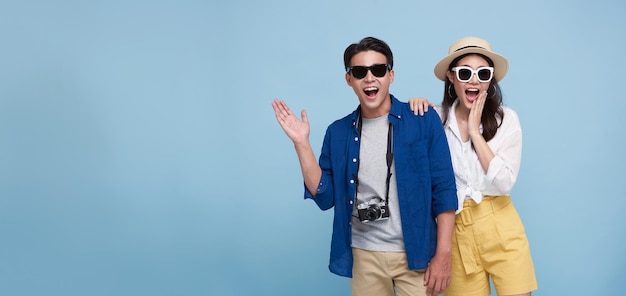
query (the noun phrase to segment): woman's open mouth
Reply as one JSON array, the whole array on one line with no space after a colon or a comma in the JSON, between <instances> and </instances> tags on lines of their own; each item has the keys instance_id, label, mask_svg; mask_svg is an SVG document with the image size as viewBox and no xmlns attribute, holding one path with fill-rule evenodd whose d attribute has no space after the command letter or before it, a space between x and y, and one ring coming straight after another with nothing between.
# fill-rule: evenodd
<instances>
[{"instance_id":1,"label":"woman's open mouth","mask_svg":"<svg viewBox=\"0 0 626 296\"><path fill-rule=\"evenodd\" d=\"M479 90L475 89L469 89L465 91L465 95L466 99L470 102L474 102L478 98L479 94Z\"/></svg>"}]
</instances>

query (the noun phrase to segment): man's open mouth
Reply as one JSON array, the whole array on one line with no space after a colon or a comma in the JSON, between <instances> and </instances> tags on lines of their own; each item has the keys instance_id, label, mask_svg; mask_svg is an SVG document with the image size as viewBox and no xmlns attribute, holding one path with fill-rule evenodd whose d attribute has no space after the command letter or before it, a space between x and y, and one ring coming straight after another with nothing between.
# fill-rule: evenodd
<instances>
[{"instance_id":1,"label":"man's open mouth","mask_svg":"<svg viewBox=\"0 0 626 296\"><path fill-rule=\"evenodd\" d=\"M369 87L364 89L364 93L369 97L375 97L378 92L378 88L376 87Z\"/></svg>"}]
</instances>

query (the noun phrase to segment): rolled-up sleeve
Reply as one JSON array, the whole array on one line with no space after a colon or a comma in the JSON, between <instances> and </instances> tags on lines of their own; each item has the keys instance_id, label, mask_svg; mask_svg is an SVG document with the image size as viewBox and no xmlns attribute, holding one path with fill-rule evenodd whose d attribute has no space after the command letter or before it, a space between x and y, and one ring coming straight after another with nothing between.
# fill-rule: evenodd
<instances>
[{"instance_id":1,"label":"rolled-up sleeve","mask_svg":"<svg viewBox=\"0 0 626 296\"><path fill-rule=\"evenodd\" d=\"M327 210L334 206L333 185L330 154L330 133L327 129L319 160L319 164L322 171L321 178L314 196L304 185L304 199L313 199L320 209Z\"/></svg>"},{"instance_id":2,"label":"rolled-up sleeve","mask_svg":"<svg viewBox=\"0 0 626 296\"><path fill-rule=\"evenodd\" d=\"M426 112L432 115L429 123L433 125L432 131L433 135L429 153L430 159L430 166L432 187L433 203L432 207L433 215L436 216L445 211L454 210L458 209L458 202L455 182L455 178L451 160L449 147L445 133L439 117L436 112Z\"/></svg>"}]
</instances>

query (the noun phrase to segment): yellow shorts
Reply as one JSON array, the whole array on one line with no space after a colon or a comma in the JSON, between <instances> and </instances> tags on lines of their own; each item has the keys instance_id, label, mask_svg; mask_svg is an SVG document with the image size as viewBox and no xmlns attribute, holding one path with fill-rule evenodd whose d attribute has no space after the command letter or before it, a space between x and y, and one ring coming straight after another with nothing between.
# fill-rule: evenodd
<instances>
[{"instance_id":1,"label":"yellow shorts","mask_svg":"<svg viewBox=\"0 0 626 296\"><path fill-rule=\"evenodd\" d=\"M498 295L507 295L527 293L537 289L537 284L529 245L522 222L511 201L509 196L485 196L480 204L476 204L473 200L466 200L463 207L463 211L456 216L456 224L452 244L453 275L450 286L444 291L444 295L449 296L461 295L466 296L485 296L490 295L489 276L492 280Z\"/></svg>"}]
</instances>

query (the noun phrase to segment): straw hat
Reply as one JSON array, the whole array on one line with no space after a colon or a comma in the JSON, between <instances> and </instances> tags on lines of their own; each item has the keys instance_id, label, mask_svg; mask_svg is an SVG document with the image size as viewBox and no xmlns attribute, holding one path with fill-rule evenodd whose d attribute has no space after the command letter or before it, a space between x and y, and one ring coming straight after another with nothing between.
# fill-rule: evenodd
<instances>
[{"instance_id":1,"label":"straw hat","mask_svg":"<svg viewBox=\"0 0 626 296\"><path fill-rule=\"evenodd\" d=\"M448 55L438 62L434 69L435 76L439 79L445 81L447 72L452 61L458 57L470 53L476 53L481 54L491 59L494 65L494 78L498 81L502 81L508 70L508 62L506 58L492 51L490 45L486 40L476 37L465 37L456 41L450 46Z\"/></svg>"}]
</instances>

